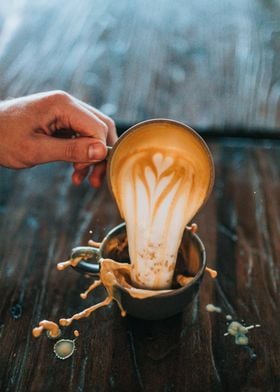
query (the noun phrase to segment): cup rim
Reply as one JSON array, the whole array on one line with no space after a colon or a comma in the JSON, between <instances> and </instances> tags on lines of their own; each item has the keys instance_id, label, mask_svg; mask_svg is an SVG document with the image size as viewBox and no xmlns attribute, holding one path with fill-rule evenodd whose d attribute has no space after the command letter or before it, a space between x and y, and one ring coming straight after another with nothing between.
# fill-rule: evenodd
<instances>
[{"instance_id":1,"label":"cup rim","mask_svg":"<svg viewBox=\"0 0 280 392\"><path fill-rule=\"evenodd\" d=\"M182 128L187 132L191 133L197 137L204 149L207 155L210 162L211 168L210 179L205 197L202 204L196 212L195 215L201 210L208 200L211 194L214 185L215 175L215 168L213 158L209 148L204 140L194 129L180 121L164 118L155 118L139 122L128 129L121 135L113 146L108 156L107 161L106 175L108 187L113 198L115 201L115 197L112 188L111 180L110 175L110 169L113 156L115 152L120 144L130 133L135 132L139 128L147 124L158 123L168 123L176 125Z\"/></svg>"}]
</instances>

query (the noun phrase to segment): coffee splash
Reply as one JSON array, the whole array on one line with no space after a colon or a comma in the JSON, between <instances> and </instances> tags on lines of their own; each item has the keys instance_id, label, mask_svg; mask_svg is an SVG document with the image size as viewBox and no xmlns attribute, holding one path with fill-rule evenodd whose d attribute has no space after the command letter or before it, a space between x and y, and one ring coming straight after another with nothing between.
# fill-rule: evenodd
<instances>
[{"instance_id":1,"label":"coffee splash","mask_svg":"<svg viewBox=\"0 0 280 392\"><path fill-rule=\"evenodd\" d=\"M100 259L100 279L94 281L79 297L85 300L92 291L101 285L105 287L107 294L106 298L99 303L89 307L78 313L68 318L61 318L59 321L60 326L66 327L71 325L73 321L88 317L99 308L110 305L114 300L117 304L123 317L127 314L122 305L120 298L120 290L126 291L131 297L141 299L148 298L153 296L175 291L176 288L165 290L151 290L138 288L134 287L131 277L132 265L125 263L119 263L111 259ZM71 266L75 268L83 258L89 259L90 253L86 247L74 248L73 256L70 260L57 264L57 269L61 271ZM56 338L60 336L61 332L58 324L52 321L44 320L39 323L39 327L34 328L32 332L34 337L39 337L45 329L49 337ZM121 241L111 241L109 248L112 253L117 253L122 252L127 245L127 239L126 237ZM193 280L194 276L187 276L179 271L174 278L174 282L178 283L180 287L184 287ZM197 225L194 224L186 229L193 233L197 230ZM215 275L215 271L208 269L211 276Z\"/></svg>"},{"instance_id":2,"label":"coffee splash","mask_svg":"<svg viewBox=\"0 0 280 392\"><path fill-rule=\"evenodd\" d=\"M61 336L61 331L58 325L54 322L47 320L42 320L41 322L40 320L39 326L35 328L33 328L32 333L35 338L40 337L44 330L48 331L47 332L48 337L51 338L55 339Z\"/></svg>"},{"instance_id":3,"label":"coffee splash","mask_svg":"<svg viewBox=\"0 0 280 392\"><path fill-rule=\"evenodd\" d=\"M117 304L123 317L126 316L126 312L122 305L119 294L119 290L125 290L131 297L141 299L150 297L166 293L172 290L146 290L135 288L131 283L131 264L119 263L110 259L100 259L100 279L91 284L85 292L80 294L82 299L86 299L89 293L102 284L105 288L108 296L101 302L86 309L81 312L75 314L69 318L61 318L58 323L62 326L69 326L74 320L78 320L82 318L88 317L97 309L108 305L114 300Z\"/></svg>"},{"instance_id":4,"label":"coffee splash","mask_svg":"<svg viewBox=\"0 0 280 392\"><path fill-rule=\"evenodd\" d=\"M82 299L86 299L89 293L102 284L105 288L107 293L107 297L99 303L89 307L80 312L75 314L69 318L61 318L58 324L52 321L46 320L41 321L38 327L33 328L32 332L33 336L37 338L46 330L49 338L56 338L60 337L61 333L59 325L63 327L70 326L74 320L79 320L90 316L93 312L102 307L107 306L114 300L117 304L123 317L126 317L126 312L122 305L118 291L120 289L126 290L132 297L141 299L169 292L170 290L159 290L155 291L138 289L132 286L130 282L131 266L130 264L118 263L113 260L107 259L102 259L100 262L101 266L100 273L100 279L93 282L86 291L80 294ZM71 262L64 264L60 263L57 265L58 270L62 270L61 266L62 264L64 269L71 265ZM75 262L75 266L77 266L78 262ZM74 336L79 336L76 332Z\"/></svg>"},{"instance_id":5,"label":"coffee splash","mask_svg":"<svg viewBox=\"0 0 280 392\"><path fill-rule=\"evenodd\" d=\"M102 284L105 288L107 293L107 297L99 303L85 309L81 312L75 314L69 318L61 318L58 323L62 326L69 326L75 320L88 317L97 309L109 305L114 299L119 306L122 317L126 316L126 312L123 307L120 300L117 291L118 288L122 288L128 291L131 296L135 298L147 298L151 296L168 292L169 290L152 291L150 290L143 290L135 288L129 283L131 270L131 264L118 263L113 260L107 259L101 259L100 262L101 267L100 270L100 279L93 282L86 291L80 294L81 299L86 299L89 293ZM45 329L48 333L48 336L55 338L60 336L60 332L59 325L52 321L44 320L40 322L38 327L33 328L32 332L33 336L37 338L42 334ZM68 267L73 265L70 259L69 261L56 264L58 270L63 270ZM76 257L75 259L74 268L78 265Z\"/></svg>"}]
</instances>

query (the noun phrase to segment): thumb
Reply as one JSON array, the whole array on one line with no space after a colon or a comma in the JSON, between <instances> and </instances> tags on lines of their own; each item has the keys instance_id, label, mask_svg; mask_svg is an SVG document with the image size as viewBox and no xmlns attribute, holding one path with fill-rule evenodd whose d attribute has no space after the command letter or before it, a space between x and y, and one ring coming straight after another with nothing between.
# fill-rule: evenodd
<instances>
[{"instance_id":1,"label":"thumb","mask_svg":"<svg viewBox=\"0 0 280 392\"><path fill-rule=\"evenodd\" d=\"M55 161L78 162L86 162L90 163L96 161L101 161L105 159L107 154L107 149L105 145L101 140L90 137L82 137L74 139L61 139L45 135L38 135L40 139L36 146L36 154L38 157L38 163L45 163Z\"/></svg>"}]
</instances>

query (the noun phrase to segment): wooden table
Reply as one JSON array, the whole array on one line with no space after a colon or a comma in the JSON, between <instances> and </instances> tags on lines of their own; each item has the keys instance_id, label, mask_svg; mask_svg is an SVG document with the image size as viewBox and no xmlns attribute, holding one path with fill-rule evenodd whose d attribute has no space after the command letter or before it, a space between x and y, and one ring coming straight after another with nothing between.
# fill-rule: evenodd
<instances>
[{"instance_id":1,"label":"wooden table","mask_svg":"<svg viewBox=\"0 0 280 392\"><path fill-rule=\"evenodd\" d=\"M205 207L195 219L207 250L208 265L218 270L218 278L214 281L205 275L199 296L183 313L164 321L147 321L121 317L116 305L98 310L92 316L65 330L65 338L73 339L73 331L77 326L81 335L77 340L77 349L72 357L64 361L55 358L53 351L54 342L43 336L37 340L31 337L31 329L43 318L55 320L73 313L104 298L104 291L101 287L83 303L78 295L91 281L71 270L56 271L56 262L67 259L73 246L87 243L89 238L99 239L120 221L116 205L109 195L106 183L98 190L91 189L87 183L76 189L70 182L71 167L60 162L22 171L0 169L0 391L6 391L189 391L280 391L279 293L280 289L280 199L279 86L280 8L277 2L213 1L210 9L204 1L153 2L77 1L57 2L50 0L31 1L23 0L18 9L13 3L0 7L0 93L2 98L56 88L62 88L94 104L113 116L121 126L148 118L164 116L184 121L197 127L206 138L215 159L216 179L212 196ZM251 352L235 344L232 336L223 336L227 330L226 313L246 325L261 324L248 333ZM206 312L205 306L210 302L222 308L223 314Z\"/></svg>"}]
</instances>

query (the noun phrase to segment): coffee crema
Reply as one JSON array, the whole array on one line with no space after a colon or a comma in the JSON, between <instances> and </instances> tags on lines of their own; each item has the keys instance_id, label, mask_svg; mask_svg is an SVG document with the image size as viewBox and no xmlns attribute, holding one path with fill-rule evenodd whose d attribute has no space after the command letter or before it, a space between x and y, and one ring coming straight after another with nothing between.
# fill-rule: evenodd
<instances>
[{"instance_id":1,"label":"coffee crema","mask_svg":"<svg viewBox=\"0 0 280 392\"><path fill-rule=\"evenodd\" d=\"M131 279L135 287L154 290L171 288L172 281L179 247L185 226L192 218L204 202L212 184L212 161L208 150L204 143L194 131L187 129L179 123L170 122L148 122L128 133L116 147L109 165L109 176L111 187L122 217L126 221L131 266Z\"/></svg>"}]
</instances>

